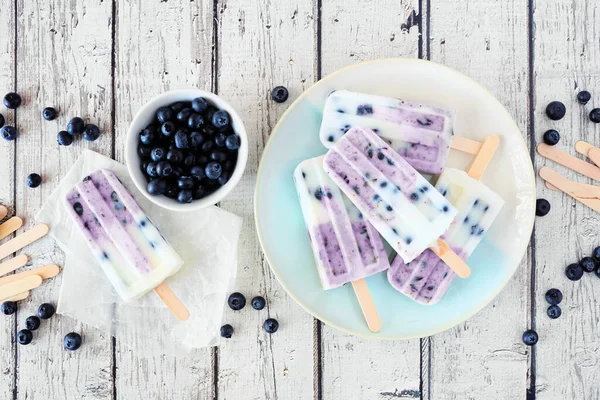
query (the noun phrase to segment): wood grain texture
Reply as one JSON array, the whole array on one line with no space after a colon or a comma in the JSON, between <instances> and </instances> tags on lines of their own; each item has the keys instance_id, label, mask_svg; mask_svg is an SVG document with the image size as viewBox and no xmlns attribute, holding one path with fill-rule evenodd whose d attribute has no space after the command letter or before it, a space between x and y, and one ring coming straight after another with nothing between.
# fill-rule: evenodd
<instances>
[{"instance_id":1,"label":"wood grain texture","mask_svg":"<svg viewBox=\"0 0 600 400\"><path fill-rule=\"evenodd\" d=\"M90 148L110 156L112 144L109 122L111 113L110 70L111 44L111 7L109 2L91 2L85 5L61 0L17 2L17 90L24 100L18 111L19 136L17 140L16 202L19 213L25 221L22 231L34 225L33 217L57 185L60 177L65 174L84 148ZM55 316L34 333L34 341L31 345L18 347L17 399L89 398L110 398L112 391L112 362L110 337L67 318ZM59 147L56 141L57 132L65 127L69 118L79 116L98 125L104 134L95 143L87 143L80 138L70 148ZM60 286L60 277L45 282L40 288L33 290L29 299L21 302L18 317L18 329L23 329L26 316L34 314L42 302L57 302ZM63 264L63 255L48 236L25 248L24 253L31 255L31 265ZM64 335L72 331L81 332L85 345L76 353L66 353L62 344ZM52 106L60 111L59 119L51 122L44 121L41 116L42 108ZM40 187L32 189L25 184L27 175L33 172L41 174L44 181Z\"/></svg>"},{"instance_id":2,"label":"wood grain texture","mask_svg":"<svg viewBox=\"0 0 600 400\"><path fill-rule=\"evenodd\" d=\"M171 89L196 88L211 90L211 76L213 11L212 2L200 1L178 0L143 2L119 0L116 5L115 60L115 159L124 163L124 143L129 124L139 109L154 96ZM186 357L161 356L146 359L138 357L127 347L127 343L136 343L139 347L144 345L144 335L131 336L123 332L117 332L115 360L117 373L115 381L117 398L130 399L211 399L213 383L211 352L210 348L193 351Z\"/></svg>"},{"instance_id":3,"label":"wood grain texture","mask_svg":"<svg viewBox=\"0 0 600 400\"><path fill-rule=\"evenodd\" d=\"M224 399L307 399L313 396L313 363L312 318L291 299L272 275L260 249L254 224L253 200L258 162L266 140L279 116L301 92L315 81L316 4L311 1L293 2L270 0L249 0L245 1L218 1L219 54L217 67L219 92L240 114L249 135L249 159L244 176L234 192L221 203L221 207L245 218L240 241L236 289L245 294L249 302L254 295L263 295L267 301L267 307L258 313L249 306L237 313L227 309L224 322L231 324L236 331L234 337L223 342L218 351L219 358L218 397ZM285 104L277 104L270 99L271 90L277 85L285 85L290 91L290 98ZM276 318L280 323L279 331L273 335L267 334L261 326L267 317Z\"/></svg>"},{"instance_id":4,"label":"wood grain texture","mask_svg":"<svg viewBox=\"0 0 600 400\"><path fill-rule=\"evenodd\" d=\"M600 365L600 311L597 306L600 299L597 276L587 274L578 282L570 282L564 275L565 266L591 254L592 249L600 244L599 228L600 216L584 205L563 194L550 190L539 184L538 195L549 200L552 208L548 216L536 220L535 252L536 256L535 292L535 323L540 339L536 347L536 390L538 399L600 399L600 382L597 378ZM596 1L576 2L561 0L552 2L537 2L534 11L534 35L535 99L534 106L535 138L539 141L544 131L556 128L561 134L560 149L575 155L575 142L584 140L596 146L600 145L598 125L590 122L588 116L591 109L599 106L600 84L598 80L600 20L600 6ZM546 314L547 305L544 299L545 292L554 286L563 292L562 315L558 320L550 320ZM569 179L585 183L598 184L536 154L536 167L549 166ZM551 121L545 115L546 104L554 100L560 100L566 105L567 111L565 118L559 121ZM582 89L592 92L592 99L587 106L578 105L574 97Z\"/></svg>"},{"instance_id":5,"label":"wood grain texture","mask_svg":"<svg viewBox=\"0 0 600 400\"><path fill-rule=\"evenodd\" d=\"M521 341L521 333L528 328L527 310L528 300L528 276L530 268L529 254L526 254L513 278L496 299L477 315L456 327L431 338L430 399L503 399L524 398L528 363L528 349ZM464 73L485 86L507 109L517 123L527 143L528 113L527 85L528 81L528 58L527 35L527 4L518 0L498 2L491 0L472 2L453 0L432 3L430 18L430 60L447 65Z\"/></svg>"},{"instance_id":6,"label":"wood grain texture","mask_svg":"<svg viewBox=\"0 0 600 400\"><path fill-rule=\"evenodd\" d=\"M408 398L420 398L420 351L419 340L401 341L379 341L367 340L349 335L322 324L322 393L323 399L359 398L366 399L403 397ZM387 0L378 2L369 0L355 0L342 2L323 1L322 18L321 70L324 76L344 66L368 59L395 57L418 57L418 26L402 28L414 11L418 14L417 2Z\"/></svg>"}]
</instances>

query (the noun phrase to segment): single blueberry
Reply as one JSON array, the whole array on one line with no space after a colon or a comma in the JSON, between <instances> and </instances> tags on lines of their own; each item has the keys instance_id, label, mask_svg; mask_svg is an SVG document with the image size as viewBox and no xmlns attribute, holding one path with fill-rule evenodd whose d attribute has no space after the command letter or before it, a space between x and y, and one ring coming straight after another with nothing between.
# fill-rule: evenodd
<instances>
[{"instance_id":1,"label":"single blueberry","mask_svg":"<svg viewBox=\"0 0 600 400\"><path fill-rule=\"evenodd\" d=\"M7 94L4 97L3 102L6 107L10 109L14 109L18 108L21 104L22 100L20 95L16 93L12 92Z\"/></svg>"},{"instance_id":2,"label":"single blueberry","mask_svg":"<svg viewBox=\"0 0 600 400\"><path fill-rule=\"evenodd\" d=\"M154 195L159 195L164 194L167 188L167 183L164 179L160 178L159 178L152 180L148 183L147 188L149 194Z\"/></svg>"},{"instance_id":3,"label":"single blueberry","mask_svg":"<svg viewBox=\"0 0 600 400\"><path fill-rule=\"evenodd\" d=\"M70 135L75 136L82 134L85 128L85 123L83 119L79 117L75 117L71 119L67 125L67 131Z\"/></svg>"},{"instance_id":4,"label":"single blueberry","mask_svg":"<svg viewBox=\"0 0 600 400\"><path fill-rule=\"evenodd\" d=\"M145 170L147 175L150 177L155 177L159 176L157 168L157 163L153 162L149 162L147 165L146 170Z\"/></svg>"},{"instance_id":5,"label":"single blueberry","mask_svg":"<svg viewBox=\"0 0 600 400\"><path fill-rule=\"evenodd\" d=\"M17 334L17 340L19 344L23 345L27 345L31 343L33 338L33 335L31 331L27 329L21 329Z\"/></svg>"},{"instance_id":6,"label":"single blueberry","mask_svg":"<svg viewBox=\"0 0 600 400\"><path fill-rule=\"evenodd\" d=\"M234 332L234 331L233 327L229 324L224 324L220 329L220 333L221 337L227 338L231 338Z\"/></svg>"},{"instance_id":7,"label":"single blueberry","mask_svg":"<svg viewBox=\"0 0 600 400\"><path fill-rule=\"evenodd\" d=\"M221 163L227 159L227 155L224 153L220 151L215 151L210 154L210 159Z\"/></svg>"},{"instance_id":8,"label":"single blueberry","mask_svg":"<svg viewBox=\"0 0 600 400\"><path fill-rule=\"evenodd\" d=\"M171 149L173 150L169 150L166 156L166 159L172 163L175 164L181 163L183 160L183 153L181 150L175 149Z\"/></svg>"},{"instance_id":9,"label":"single blueberry","mask_svg":"<svg viewBox=\"0 0 600 400\"><path fill-rule=\"evenodd\" d=\"M156 112L156 119L157 119L159 123L163 124L168 121L170 121L174 118L174 113L172 109L168 107L160 107Z\"/></svg>"},{"instance_id":10,"label":"single blueberry","mask_svg":"<svg viewBox=\"0 0 600 400\"><path fill-rule=\"evenodd\" d=\"M289 92L287 88L283 86L277 86L272 90L271 97L274 101L278 103L282 103L286 101L287 100L289 96Z\"/></svg>"},{"instance_id":11,"label":"single blueberry","mask_svg":"<svg viewBox=\"0 0 600 400\"><path fill-rule=\"evenodd\" d=\"M8 125L4 125L0 130L0 134L3 138L4 139L10 141L15 140L17 136L17 131L15 127Z\"/></svg>"},{"instance_id":12,"label":"single blueberry","mask_svg":"<svg viewBox=\"0 0 600 400\"><path fill-rule=\"evenodd\" d=\"M567 266L565 270L565 274L569 280L573 281L577 281L580 280L583 275L584 271L582 267L578 264L573 263L568 266Z\"/></svg>"},{"instance_id":13,"label":"single blueberry","mask_svg":"<svg viewBox=\"0 0 600 400\"><path fill-rule=\"evenodd\" d=\"M141 143L148 146L152 144L156 138L156 133L154 128L148 127L146 128L140 132L140 134L139 138Z\"/></svg>"},{"instance_id":14,"label":"single blueberry","mask_svg":"<svg viewBox=\"0 0 600 400\"><path fill-rule=\"evenodd\" d=\"M226 184L229 180L229 173L224 171L223 171L221 175L217 179L217 181L221 186Z\"/></svg>"},{"instance_id":15,"label":"single blueberry","mask_svg":"<svg viewBox=\"0 0 600 400\"><path fill-rule=\"evenodd\" d=\"M203 185L199 185L193 193L193 198L196 199L200 199L206 196L209 192Z\"/></svg>"},{"instance_id":16,"label":"single blueberry","mask_svg":"<svg viewBox=\"0 0 600 400\"><path fill-rule=\"evenodd\" d=\"M51 107L45 107L42 112L42 116L45 120L50 121L51 121L57 118L58 114L57 110L55 108Z\"/></svg>"},{"instance_id":17,"label":"single blueberry","mask_svg":"<svg viewBox=\"0 0 600 400\"><path fill-rule=\"evenodd\" d=\"M566 111L566 107L565 106L562 102L556 101L552 101L547 105L546 110L546 115L552 120L558 120L562 119L565 115Z\"/></svg>"},{"instance_id":18,"label":"single blueberry","mask_svg":"<svg viewBox=\"0 0 600 400\"><path fill-rule=\"evenodd\" d=\"M251 303L253 308L256 310L261 310L265 307L266 303L265 299L264 298L260 296L257 296L253 298Z\"/></svg>"},{"instance_id":19,"label":"single blueberry","mask_svg":"<svg viewBox=\"0 0 600 400\"><path fill-rule=\"evenodd\" d=\"M181 129L176 132L175 137L175 139L174 137L176 147L180 149L185 149L189 148L189 142L187 132Z\"/></svg>"},{"instance_id":20,"label":"single blueberry","mask_svg":"<svg viewBox=\"0 0 600 400\"><path fill-rule=\"evenodd\" d=\"M151 152L150 157L154 162L158 162L162 160L165 157L166 153L165 149L162 147L154 147Z\"/></svg>"},{"instance_id":21,"label":"single blueberry","mask_svg":"<svg viewBox=\"0 0 600 400\"><path fill-rule=\"evenodd\" d=\"M536 215L539 216L544 216L548 214L551 208L550 203L545 199L537 199L536 204Z\"/></svg>"},{"instance_id":22,"label":"single blueberry","mask_svg":"<svg viewBox=\"0 0 600 400\"><path fill-rule=\"evenodd\" d=\"M222 167L219 163L215 162L210 162L205 168L205 172L206 176L210 179L216 180L217 179L221 176L222 172Z\"/></svg>"},{"instance_id":23,"label":"single blueberry","mask_svg":"<svg viewBox=\"0 0 600 400\"><path fill-rule=\"evenodd\" d=\"M600 264L600 246L594 249L592 253L592 257L594 260L595 261Z\"/></svg>"},{"instance_id":24,"label":"single blueberry","mask_svg":"<svg viewBox=\"0 0 600 400\"><path fill-rule=\"evenodd\" d=\"M592 272L596 269L597 265L595 261L590 257L583 257L579 263L585 272Z\"/></svg>"},{"instance_id":25,"label":"single blueberry","mask_svg":"<svg viewBox=\"0 0 600 400\"><path fill-rule=\"evenodd\" d=\"M195 149L196 148L200 147L204 140L203 136L200 132L196 131L192 131L194 132L191 132L189 137L190 147Z\"/></svg>"},{"instance_id":26,"label":"single blueberry","mask_svg":"<svg viewBox=\"0 0 600 400\"><path fill-rule=\"evenodd\" d=\"M176 128L175 124L171 121L165 121L161 126L161 132L163 136L167 137L167 138L172 136L175 132Z\"/></svg>"},{"instance_id":27,"label":"single blueberry","mask_svg":"<svg viewBox=\"0 0 600 400\"><path fill-rule=\"evenodd\" d=\"M180 177L183 173L183 169L181 167L177 166L173 166L172 176L176 178Z\"/></svg>"},{"instance_id":28,"label":"single blueberry","mask_svg":"<svg viewBox=\"0 0 600 400\"><path fill-rule=\"evenodd\" d=\"M216 132L215 128L209 125L204 125L201 130L204 135L207 136L213 136Z\"/></svg>"},{"instance_id":29,"label":"single blueberry","mask_svg":"<svg viewBox=\"0 0 600 400\"><path fill-rule=\"evenodd\" d=\"M6 301L0 306L0 310L3 314L7 315L11 315L15 313L17 310L17 303L12 301Z\"/></svg>"},{"instance_id":30,"label":"single blueberry","mask_svg":"<svg viewBox=\"0 0 600 400\"><path fill-rule=\"evenodd\" d=\"M150 158L152 148L148 146L144 145L140 143L138 146L138 154L142 159L146 159Z\"/></svg>"},{"instance_id":31,"label":"single blueberry","mask_svg":"<svg viewBox=\"0 0 600 400\"><path fill-rule=\"evenodd\" d=\"M180 190L181 189L192 189L194 185L194 181L192 177L188 176L182 176L177 179L177 184Z\"/></svg>"},{"instance_id":32,"label":"single blueberry","mask_svg":"<svg viewBox=\"0 0 600 400\"><path fill-rule=\"evenodd\" d=\"M600 278L600 267L596 269L595 273L598 278Z\"/></svg>"},{"instance_id":33,"label":"single blueberry","mask_svg":"<svg viewBox=\"0 0 600 400\"><path fill-rule=\"evenodd\" d=\"M552 146L556 145L559 141L560 140L560 136L559 132L553 129L546 131L543 136L543 141L547 144Z\"/></svg>"},{"instance_id":34,"label":"single blueberry","mask_svg":"<svg viewBox=\"0 0 600 400\"><path fill-rule=\"evenodd\" d=\"M192 109L188 108L185 108L178 112L176 117L178 121L185 124L188 120L192 113Z\"/></svg>"},{"instance_id":35,"label":"single blueberry","mask_svg":"<svg viewBox=\"0 0 600 400\"><path fill-rule=\"evenodd\" d=\"M368 115L373 114L373 108L371 105L367 104L363 105L359 105L357 108L357 115ZM420 122L422 121L417 121Z\"/></svg>"},{"instance_id":36,"label":"single blueberry","mask_svg":"<svg viewBox=\"0 0 600 400\"><path fill-rule=\"evenodd\" d=\"M177 102L173 103L168 107L172 110L176 113L177 113L185 108L189 108L189 103L187 102Z\"/></svg>"},{"instance_id":37,"label":"single blueberry","mask_svg":"<svg viewBox=\"0 0 600 400\"><path fill-rule=\"evenodd\" d=\"M5 122L5 118L1 113L0 116L0 128L2 128L4 126Z\"/></svg>"},{"instance_id":38,"label":"single blueberry","mask_svg":"<svg viewBox=\"0 0 600 400\"><path fill-rule=\"evenodd\" d=\"M83 213L83 208L81 204L82 203L76 202L73 204L73 208L77 215L81 216Z\"/></svg>"},{"instance_id":39,"label":"single blueberry","mask_svg":"<svg viewBox=\"0 0 600 400\"><path fill-rule=\"evenodd\" d=\"M195 166L196 160L194 154L190 153L185 156L183 161L183 165L189 168L191 168L194 164Z\"/></svg>"},{"instance_id":40,"label":"single blueberry","mask_svg":"<svg viewBox=\"0 0 600 400\"><path fill-rule=\"evenodd\" d=\"M97 125L93 124L87 124L84 130L83 134L83 138L88 141L93 141L97 140L100 135L100 130Z\"/></svg>"},{"instance_id":41,"label":"single blueberry","mask_svg":"<svg viewBox=\"0 0 600 400\"><path fill-rule=\"evenodd\" d=\"M51 318L54 314L55 313L55 309L53 305L48 303L44 303L39 306L37 314L39 318L43 319L47 319Z\"/></svg>"},{"instance_id":42,"label":"single blueberry","mask_svg":"<svg viewBox=\"0 0 600 400\"><path fill-rule=\"evenodd\" d=\"M31 188L35 188L39 186L42 182L42 179L40 175L36 173L31 173L33 174L29 174L27 178L27 185Z\"/></svg>"},{"instance_id":43,"label":"single blueberry","mask_svg":"<svg viewBox=\"0 0 600 400\"><path fill-rule=\"evenodd\" d=\"M547 315L552 319L556 319L560 317L562 312L561 313L561 308L557 305L552 305L548 307L547 311Z\"/></svg>"},{"instance_id":44,"label":"single blueberry","mask_svg":"<svg viewBox=\"0 0 600 400\"><path fill-rule=\"evenodd\" d=\"M278 329L279 328L279 324L277 320L270 318L264 322L263 327L266 332L270 334L271 334L275 333Z\"/></svg>"},{"instance_id":45,"label":"single blueberry","mask_svg":"<svg viewBox=\"0 0 600 400\"><path fill-rule=\"evenodd\" d=\"M201 97L196 97L198 98L193 99L191 103L192 109L198 113L202 113L205 112L208 108L209 104L208 103L205 99Z\"/></svg>"},{"instance_id":46,"label":"single blueberry","mask_svg":"<svg viewBox=\"0 0 600 400\"><path fill-rule=\"evenodd\" d=\"M195 130L200 128L205 124L204 117L200 114L196 113L192 113L189 117L187 121L187 124L190 129L194 129Z\"/></svg>"},{"instance_id":47,"label":"single blueberry","mask_svg":"<svg viewBox=\"0 0 600 400\"><path fill-rule=\"evenodd\" d=\"M584 105L588 103L591 98L591 93L588 91L583 90L585 91L580 91L577 95L577 100L580 104Z\"/></svg>"},{"instance_id":48,"label":"single blueberry","mask_svg":"<svg viewBox=\"0 0 600 400\"><path fill-rule=\"evenodd\" d=\"M63 343L65 350L72 351L74 351L80 348L82 344L82 338L78 333L72 332L67 334L64 338Z\"/></svg>"},{"instance_id":49,"label":"single blueberry","mask_svg":"<svg viewBox=\"0 0 600 400\"><path fill-rule=\"evenodd\" d=\"M546 301L551 305L556 305L561 303L563 296L562 292L558 289L554 288L550 288L546 293L545 296Z\"/></svg>"},{"instance_id":50,"label":"single blueberry","mask_svg":"<svg viewBox=\"0 0 600 400\"><path fill-rule=\"evenodd\" d=\"M207 140L202 144L201 149L201 151L205 153L208 153L212 150L214 146L214 142L211 140Z\"/></svg>"},{"instance_id":51,"label":"single blueberry","mask_svg":"<svg viewBox=\"0 0 600 400\"><path fill-rule=\"evenodd\" d=\"M589 118L592 122L596 123L600 123L600 108L595 108L590 112L589 117Z\"/></svg>"},{"instance_id":52,"label":"single blueberry","mask_svg":"<svg viewBox=\"0 0 600 400\"><path fill-rule=\"evenodd\" d=\"M41 322L38 316L30 316L26 319L25 324L25 326L27 330L33 331L37 330L40 326Z\"/></svg>"},{"instance_id":53,"label":"single blueberry","mask_svg":"<svg viewBox=\"0 0 600 400\"><path fill-rule=\"evenodd\" d=\"M177 186L176 181L170 181L168 182L167 183L167 188L164 194L167 198L177 199L177 197L179 193L179 189Z\"/></svg>"},{"instance_id":54,"label":"single blueberry","mask_svg":"<svg viewBox=\"0 0 600 400\"><path fill-rule=\"evenodd\" d=\"M226 146L226 137L223 133L219 133L215 136L214 141L216 146L221 148Z\"/></svg>"},{"instance_id":55,"label":"single blueberry","mask_svg":"<svg viewBox=\"0 0 600 400\"><path fill-rule=\"evenodd\" d=\"M529 346L531 346L535 345L538 341L538 333L533 330L528 330L523 333L522 337L523 343Z\"/></svg>"},{"instance_id":56,"label":"single blueberry","mask_svg":"<svg viewBox=\"0 0 600 400\"><path fill-rule=\"evenodd\" d=\"M228 300L228 304L231 309L236 311L240 310L244 308L246 304L246 299L244 295L238 292L234 292L229 296Z\"/></svg>"},{"instance_id":57,"label":"single blueberry","mask_svg":"<svg viewBox=\"0 0 600 400\"><path fill-rule=\"evenodd\" d=\"M206 177L204 169L200 166L196 165L197 166L193 166L190 170L190 175L195 179L198 181L199 181L205 178Z\"/></svg>"},{"instance_id":58,"label":"single blueberry","mask_svg":"<svg viewBox=\"0 0 600 400\"><path fill-rule=\"evenodd\" d=\"M225 143L226 147L230 150L235 150L239 149L240 145L240 138L236 134L232 134L232 135L227 136Z\"/></svg>"},{"instance_id":59,"label":"single blueberry","mask_svg":"<svg viewBox=\"0 0 600 400\"><path fill-rule=\"evenodd\" d=\"M204 114L206 118L207 121L212 121L213 114L214 115L218 110L217 108L211 105L209 105L205 113Z\"/></svg>"},{"instance_id":60,"label":"single blueberry","mask_svg":"<svg viewBox=\"0 0 600 400\"><path fill-rule=\"evenodd\" d=\"M211 120L212 121L212 125L217 128L223 128L230 124L230 117L228 113L224 110L219 110L214 113Z\"/></svg>"},{"instance_id":61,"label":"single blueberry","mask_svg":"<svg viewBox=\"0 0 600 400\"><path fill-rule=\"evenodd\" d=\"M191 190L180 190L177 197L178 202L183 204L190 203L191 203L193 199L192 192Z\"/></svg>"}]
</instances>

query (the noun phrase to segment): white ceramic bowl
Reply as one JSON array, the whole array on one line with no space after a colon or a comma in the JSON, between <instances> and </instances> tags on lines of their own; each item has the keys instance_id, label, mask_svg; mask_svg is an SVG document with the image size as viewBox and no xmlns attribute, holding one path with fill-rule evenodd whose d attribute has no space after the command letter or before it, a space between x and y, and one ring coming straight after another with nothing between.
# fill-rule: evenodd
<instances>
[{"instance_id":1,"label":"white ceramic bowl","mask_svg":"<svg viewBox=\"0 0 600 400\"><path fill-rule=\"evenodd\" d=\"M167 209L175 211L188 211L200 209L213 205L225 198L234 188L241 179L246 165L248 154L248 145L247 134L243 122L235 110L225 101L214 93L196 89L186 89L166 92L153 98L144 105L138 112L130 125L127 135L125 146L125 158L128 171L137 188L152 202ZM139 140L139 134L153 119L157 109L179 101L190 101L198 97L202 97L219 109L227 111L231 118L231 124L234 131L240 138L240 145L237 162L233 173L228 182L223 186L204 198L196 200L186 204L181 204L175 199L169 198L163 195L157 196L150 195L147 190L147 182L140 168L140 158L137 152Z\"/></svg>"}]
</instances>

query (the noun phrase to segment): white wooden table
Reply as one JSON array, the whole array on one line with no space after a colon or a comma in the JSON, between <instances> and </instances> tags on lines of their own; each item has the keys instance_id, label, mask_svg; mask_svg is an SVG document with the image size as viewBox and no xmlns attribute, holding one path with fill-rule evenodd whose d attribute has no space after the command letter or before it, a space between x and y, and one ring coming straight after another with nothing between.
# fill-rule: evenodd
<instances>
[{"instance_id":1,"label":"white wooden table","mask_svg":"<svg viewBox=\"0 0 600 400\"><path fill-rule=\"evenodd\" d=\"M21 132L16 142L0 142L0 204L13 204L18 215L27 217L26 226L84 147L124 161L123 140L132 116L148 98L171 88L197 87L217 92L229 100L244 119L250 138L250 155L244 181L222 207L244 217L237 288L249 296L261 293L268 299L270 315L282 322L279 332L270 336L263 331L260 313L226 313L226 320L239 327L234 337L218 348L199 350L186 358L159 357L141 360L125 348L120 341L67 318L54 317L31 346L17 346L15 336L26 318L41 302L58 298L59 280L50 281L20 305L18 316L0 318L0 399L421 399L600 399L600 279L589 276L574 284L564 279L563 267L589 253L598 243L599 216L568 198L539 186L538 194L551 200L552 213L537 220L530 247L512 281L492 303L471 320L434 337L408 341L376 342L349 336L318 322L296 305L276 281L262 255L253 224L253 190L259 157L274 124L290 102L318 79L346 65L377 57L421 57L451 66L482 83L507 107L521 128L536 167L551 165L532 150L544 131L554 126L562 133L561 147L574 153L573 144L581 138L600 145L599 132L573 100L578 88L590 90L597 107L600 103L600 4L595 0L298 0L81 0L0 0L0 92L18 91L25 101L15 114L0 110ZM45 105L60 108L60 127L76 114L97 122L104 133L96 143L78 141L69 148L56 146L57 124L44 122L39 113ZM552 321L546 316L545 291L557 285L565 295L562 318ZM62 253L49 241L41 242L29 251L36 265L46 261L62 263ZM552 124L544 115L545 104L556 99L568 104L567 118ZM85 346L69 354L62 349L62 336L74 329L84 334ZM290 88L291 98L282 106L270 100L270 90L279 84ZM530 349L521 343L521 333L532 326L541 334L538 345ZM41 172L46 182L35 190L24 184L30 172ZM558 167L570 179L574 175Z\"/></svg>"}]
</instances>

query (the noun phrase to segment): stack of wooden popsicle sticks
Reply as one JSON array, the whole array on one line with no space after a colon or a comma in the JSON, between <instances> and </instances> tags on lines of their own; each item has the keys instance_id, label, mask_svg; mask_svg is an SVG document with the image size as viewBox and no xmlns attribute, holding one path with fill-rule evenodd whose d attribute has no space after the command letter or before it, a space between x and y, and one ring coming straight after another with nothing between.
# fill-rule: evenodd
<instances>
[{"instance_id":1,"label":"stack of wooden popsicle sticks","mask_svg":"<svg viewBox=\"0 0 600 400\"><path fill-rule=\"evenodd\" d=\"M584 141L576 142L576 151L581 154L589 158L593 164L569 154L543 143L538 145L537 152L541 155L587 177L600 182L600 149ZM593 185L575 182L566 178L551 168L547 167L543 167L538 172L539 176L545 181L545 185L550 189L564 192L595 211L600 213L600 186Z\"/></svg>"},{"instance_id":2,"label":"stack of wooden popsicle sticks","mask_svg":"<svg viewBox=\"0 0 600 400\"><path fill-rule=\"evenodd\" d=\"M9 301L17 301L25 299L29 296L31 290L41 285L43 280L55 277L60 271L59 266L52 264L9 275L10 273L26 265L28 261L29 257L23 253L13 258L0 263L0 302ZM40 224L33 227L12 239L0 244L0 261L25 247L46 235L49 231L49 227L44 224ZM0 225L0 240L4 239L22 226L23 222L21 218L17 217L12 217ZM0 220L6 216L8 211L5 206L0 206Z\"/></svg>"}]
</instances>

